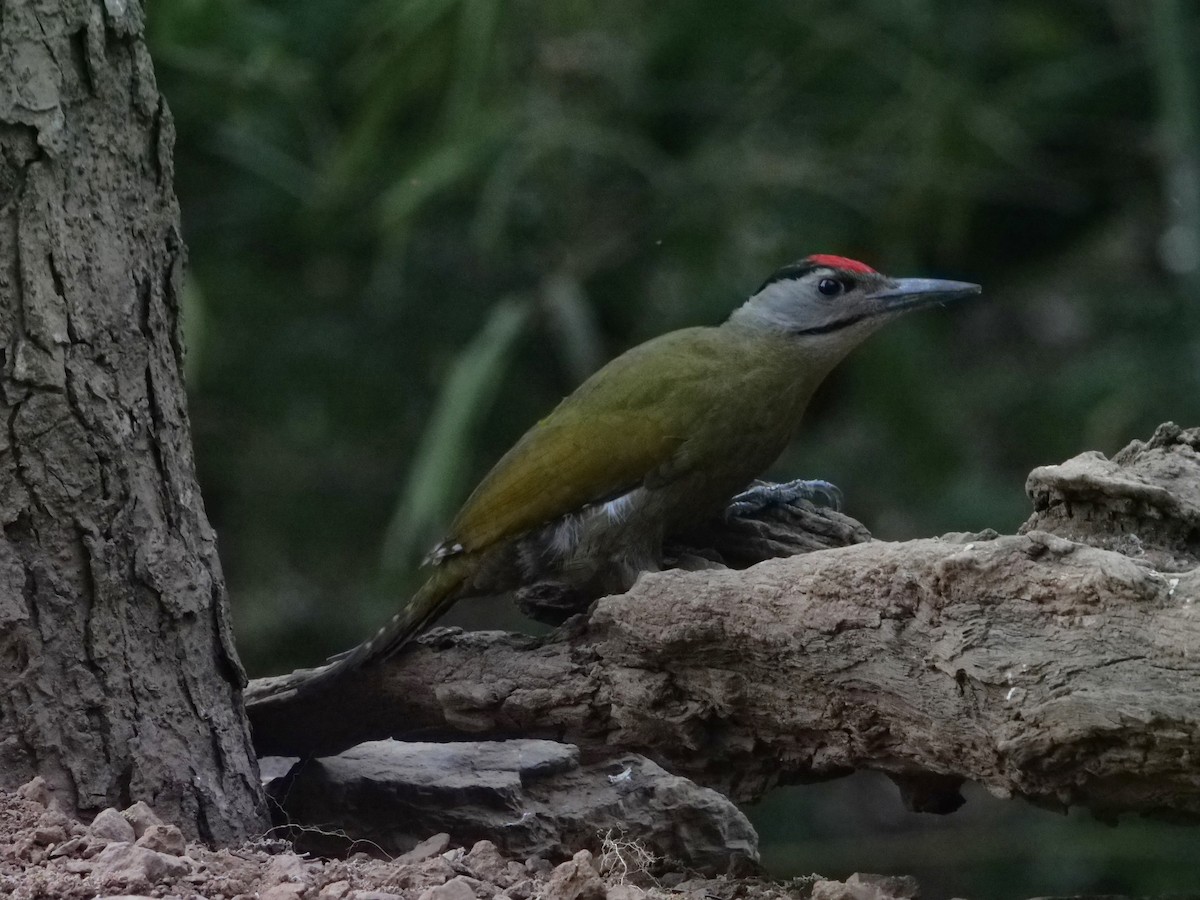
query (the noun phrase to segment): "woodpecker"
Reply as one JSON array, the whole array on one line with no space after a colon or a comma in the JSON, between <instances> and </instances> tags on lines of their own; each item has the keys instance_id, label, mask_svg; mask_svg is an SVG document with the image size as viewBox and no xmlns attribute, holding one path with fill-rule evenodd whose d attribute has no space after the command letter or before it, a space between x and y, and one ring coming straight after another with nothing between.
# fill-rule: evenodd
<instances>
[{"instance_id":1,"label":"woodpecker","mask_svg":"<svg viewBox=\"0 0 1200 900\"><path fill-rule=\"evenodd\" d=\"M344 654L309 680L307 687L328 682L351 670L389 658L459 598L504 593L534 581L554 581L588 598L628 590L639 573L659 568L663 537L701 521L730 504L736 514L782 499L831 493L827 482L800 481L746 489L780 454L792 438L814 391L834 366L881 326L906 312L980 294L980 285L952 281L888 277L859 261L820 253L779 269L719 326L676 330L628 350L596 372L520 438L481 481L455 517L445 538L426 559L431 574L403 609L373 637Z\"/></svg>"}]
</instances>

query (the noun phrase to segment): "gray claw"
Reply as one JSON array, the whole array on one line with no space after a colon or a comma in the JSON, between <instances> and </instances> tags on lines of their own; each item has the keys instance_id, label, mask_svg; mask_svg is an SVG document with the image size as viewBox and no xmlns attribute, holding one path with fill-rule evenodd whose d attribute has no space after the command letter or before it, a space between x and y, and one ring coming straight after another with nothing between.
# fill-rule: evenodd
<instances>
[{"instance_id":1,"label":"gray claw","mask_svg":"<svg viewBox=\"0 0 1200 900\"><path fill-rule=\"evenodd\" d=\"M841 511L844 499L841 490L831 483L823 480L797 480L781 483L757 482L746 490L736 495L726 508L726 517L752 515L772 506L785 505L801 500L815 501L824 500L826 505L836 511Z\"/></svg>"}]
</instances>

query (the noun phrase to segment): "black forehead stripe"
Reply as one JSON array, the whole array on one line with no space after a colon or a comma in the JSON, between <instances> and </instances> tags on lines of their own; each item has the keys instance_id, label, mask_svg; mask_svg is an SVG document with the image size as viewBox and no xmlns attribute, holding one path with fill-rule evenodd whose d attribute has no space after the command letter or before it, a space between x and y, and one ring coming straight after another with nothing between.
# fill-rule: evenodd
<instances>
[{"instance_id":1,"label":"black forehead stripe","mask_svg":"<svg viewBox=\"0 0 1200 900\"><path fill-rule=\"evenodd\" d=\"M828 268L828 266L819 266L806 262L798 262L781 267L765 280L755 293L759 293L767 287L777 282L796 279L812 272L819 268Z\"/></svg>"}]
</instances>

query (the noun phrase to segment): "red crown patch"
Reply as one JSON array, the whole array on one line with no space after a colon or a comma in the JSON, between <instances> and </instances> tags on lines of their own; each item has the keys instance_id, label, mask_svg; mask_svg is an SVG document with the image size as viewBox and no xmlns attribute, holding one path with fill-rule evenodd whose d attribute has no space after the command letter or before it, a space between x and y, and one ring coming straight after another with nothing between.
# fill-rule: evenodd
<instances>
[{"instance_id":1,"label":"red crown patch","mask_svg":"<svg viewBox=\"0 0 1200 900\"><path fill-rule=\"evenodd\" d=\"M809 256L805 259L806 264L862 273L876 273L876 270L862 262L844 257L833 255L817 254Z\"/></svg>"}]
</instances>

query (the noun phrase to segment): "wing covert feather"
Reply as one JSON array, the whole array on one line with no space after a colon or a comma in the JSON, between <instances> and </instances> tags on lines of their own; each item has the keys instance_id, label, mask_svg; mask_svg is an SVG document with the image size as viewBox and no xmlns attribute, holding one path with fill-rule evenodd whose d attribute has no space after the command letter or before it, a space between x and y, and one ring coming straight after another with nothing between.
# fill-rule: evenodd
<instances>
[{"instance_id":1,"label":"wing covert feather","mask_svg":"<svg viewBox=\"0 0 1200 900\"><path fill-rule=\"evenodd\" d=\"M523 436L491 470L467 500L452 525L446 542L470 552L549 522L590 504L609 500L648 481L669 480L679 474L680 451L691 432L688 410L695 416L694 405L685 399L714 374L714 355L706 350L711 329L689 329L666 335L633 349L605 366Z\"/></svg>"},{"instance_id":2,"label":"wing covert feather","mask_svg":"<svg viewBox=\"0 0 1200 900\"><path fill-rule=\"evenodd\" d=\"M651 419L604 415L563 423L547 420L535 426L501 459L471 495L451 527L451 539L469 552L561 517L588 504L608 500L638 486L648 474L668 462L683 439L668 435Z\"/></svg>"}]
</instances>

